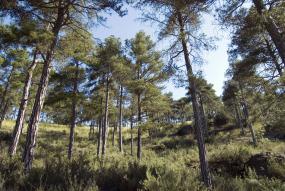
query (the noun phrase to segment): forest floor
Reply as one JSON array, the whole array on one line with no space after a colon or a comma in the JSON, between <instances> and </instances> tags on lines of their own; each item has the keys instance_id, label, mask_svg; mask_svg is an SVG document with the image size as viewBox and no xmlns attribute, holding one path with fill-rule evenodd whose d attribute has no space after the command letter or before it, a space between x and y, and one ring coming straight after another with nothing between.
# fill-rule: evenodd
<instances>
[{"instance_id":1,"label":"forest floor","mask_svg":"<svg viewBox=\"0 0 285 191\"><path fill-rule=\"evenodd\" d=\"M97 145L96 134L90 140L88 127L76 127L74 148L72 161L67 161L67 150L69 134L69 126L41 123L39 129L33 169L29 174L24 174L20 160L25 138L25 129L22 136L16 158L10 159L7 155L8 146L10 139L14 121L5 121L0 132L0 190L105 190L127 190L151 190L155 191L162 190L187 190L191 191L200 190L208 190L200 183L199 168L199 160L197 144L193 135L178 136L174 134L182 127L178 125L168 125L159 127L150 139L148 131L143 133L143 154L141 162L136 159L136 139L134 139L134 155L131 157L130 144L130 129L124 128L123 135L123 153L119 152L116 133L115 146L111 145L112 127L109 131L109 140L107 146L107 152L104 162L96 156ZM207 156L213 179L214 190L228 191L265 190L285 191L285 141L273 140L264 137L264 131L261 124L254 125L258 141L257 147L252 145L249 131L246 128L246 135L241 135L239 129L224 127L225 131L217 131L206 139ZM134 129L134 137L136 137L136 129Z\"/></svg>"}]
</instances>

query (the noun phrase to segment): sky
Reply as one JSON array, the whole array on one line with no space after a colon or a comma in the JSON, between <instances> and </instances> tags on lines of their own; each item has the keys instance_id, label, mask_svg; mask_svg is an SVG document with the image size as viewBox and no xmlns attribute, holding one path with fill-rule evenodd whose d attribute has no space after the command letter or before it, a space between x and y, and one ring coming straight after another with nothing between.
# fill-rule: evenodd
<instances>
[{"instance_id":1,"label":"sky","mask_svg":"<svg viewBox=\"0 0 285 191\"><path fill-rule=\"evenodd\" d=\"M216 49L208 52L203 52L204 65L198 69L201 69L206 80L210 83L214 85L213 87L215 90L217 95L220 96L222 93L222 89L225 78L225 73L228 66L228 58L227 53L228 45L230 41L229 33L220 29L212 15L203 15L203 23L201 30L203 32L208 36L217 38L216 42L215 40ZM153 41L157 40L156 36L158 29L157 27L148 23L143 23L137 19L141 16L141 11L128 7L128 13L125 17L120 17L115 14L108 16L106 21L105 26L98 26L93 28L92 31L94 38L98 38L102 40L107 37L111 35L118 37L123 41L134 37L136 33L142 30L152 37ZM165 88L164 92L173 92L173 98L177 100L178 99L184 96L186 92L185 88L176 88L171 80L165 84Z\"/></svg>"}]
</instances>

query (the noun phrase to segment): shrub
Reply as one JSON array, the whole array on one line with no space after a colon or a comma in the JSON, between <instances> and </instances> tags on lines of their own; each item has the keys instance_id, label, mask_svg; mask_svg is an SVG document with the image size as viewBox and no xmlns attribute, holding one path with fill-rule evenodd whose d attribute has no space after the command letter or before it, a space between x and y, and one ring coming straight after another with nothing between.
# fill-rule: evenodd
<instances>
[{"instance_id":1,"label":"shrub","mask_svg":"<svg viewBox=\"0 0 285 191\"><path fill-rule=\"evenodd\" d=\"M7 158L3 157L5 158L0 158L0 182L1 187L5 188L7 190L18 190L21 185L23 185L24 175L22 166L23 166L19 159L17 158L9 159L11 158Z\"/></svg>"},{"instance_id":2,"label":"shrub","mask_svg":"<svg viewBox=\"0 0 285 191\"><path fill-rule=\"evenodd\" d=\"M136 162L131 162L124 165L123 166L119 164L119 161L113 161L113 165L104 167L102 169L98 169L96 178L98 186L101 190L117 190L126 191L139 190L143 189L143 185L142 184L145 179L146 179L146 175L147 167L144 165L140 165Z\"/></svg>"},{"instance_id":3,"label":"shrub","mask_svg":"<svg viewBox=\"0 0 285 191\"><path fill-rule=\"evenodd\" d=\"M79 155L79 157L69 161L65 158L59 157L48 158L45 162L44 168L33 168L31 172L28 175L25 180L25 190L35 190L35 188L46 190L76 190L80 191L91 190L97 190L97 186L95 180L95 171L91 169L92 164L85 155Z\"/></svg>"},{"instance_id":4,"label":"shrub","mask_svg":"<svg viewBox=\"0 0 285 191\"><path fill-rule=\"evenodd\" d=\"M259 177L253 172L255 171L251 171L248 176L244 178L236 177L233 178L229 177L214 176L213 180L214 188L215 191L274 191L276 190L281 191L285 190L285 185L281 180L264 178L263 177Z\"/></svg>"},{"instance_id":5,"label":"shrub","mask_svg":"<svg viewBox=\"0 0 285 191\"><path fill-rule=\"evenodd\" d=\"M214 126L220 126L225 125L230 121L230 117L224 112L218 112L214 117Z\"/></svg>"},{"instance_id":6,"label":"shrub","mask_svg":"<svg viewBox=\"0 0 285 191\"><path fill-rule=\"evenodd\" d=\"M171 190L184 191L193 191L191 190L199 191L206 190L206 189L201 183L199 180L199 173L193 169L187 168L181 169L183 168L175 168L174 166L164 164L166 165L150 167L147 172L147 178L144 182L145 189L151 191L158 191L156 190L165 191Z\"/></svg>"},{"instance_id":7,"label":"shrub","mask_svg":"<svg viewBox=\"0 0 285 191\"><path fill-rule=\"evenodd\" d=\"M269 116L266 120L265 127L264 125L265 129L267 135L273 138L284 139L285 139L285 111L279 110L281 111L277 111L274 115Z\"/></svg>"}]
</instances>

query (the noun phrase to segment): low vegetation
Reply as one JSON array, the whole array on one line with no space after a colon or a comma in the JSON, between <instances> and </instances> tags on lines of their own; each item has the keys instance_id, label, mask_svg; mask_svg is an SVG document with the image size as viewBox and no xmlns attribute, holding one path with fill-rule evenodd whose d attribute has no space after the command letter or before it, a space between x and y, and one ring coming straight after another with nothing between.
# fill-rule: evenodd
<instances>
[{"instance_id":1,"label":"low vegetation","mask_svg":"<svg viewBox=\"0 0 285 191\"><path fill-rule=\"evenodd\" d=\"M208 190L200 181L199 170L199 159L198 152L193 134L181 136L174 135L182 126L176 125L169 129L162 137L150 139L143 135L143 156L141 162L130 155L130 129L123 130L124 153L119 153L117 143L113 147L110 143L107 147L109 151L104 162L96 156L96 140L89 140L89 128L84 126L75 128L76 139L74 147L74 158L69 162L66 154L68 143L68 127L63 125L47 124L41 124L41 130L38 137L38 149L36 153L34 167L28 175L24 174L22 163L18 159L19 155L12 160L6 155L9 142L11 139L10 135L14 122L5 120L1 134L1 148L0 169L1 175L0 182L1 190L92 190L148 190L152 191L163 190ZM208 151L209 163L213 178L214 190L221 191L268 190L285 190L285 154L285 142L264 138L260 138L260 144L256 147L251 145L249 131L245 137L240 135L239 129L231 129L226 131L218 132L212 139L221 141L210 141L206 145ZM269 152L267 164L248 164L257 154L265 154ZM269 169L263 173L257 170L260 166ZM262 126L257 124L258 133L264 133ZM22 149L23 141L21 141L20 150ZM262 159L257 157L257 161Z\"/></svg>"},{"instance_id":2,"label":"low vegetation","mask_svg":"<svg viewBox=\"0 0 285 191\"><path fill-rule=\"evenodd\" d=\"M247 191L284 190L285 158L285 85L284 73L285 67L285 0L130 0L2 0L0 7L0 190L74 190L127 191L188 190ZM213 35L211 19L215 18L221 28L229 33L230 41L227 52L221 47L224 59L219 54L215 59L207 60L216 68L208 70L214 77L217 69L225 72L224 87L216 80L209 81L199 66L205 63L204 53L215 50L215 42L224 37ZM152 23L149 27L156 30L156 34L147 34L144 27L138 29L130 21L119 27L133 34L123 32L118 36L102 34L102 39L97 38L97 27L104 25L110 18L116 20L128 15L128 10L136 14L141 22ZM186 88L183 94L177 95L167 91L173 86ZM228 69L223 68L227 59ZM204 35L205 29L211 36Z\"/></svg>"}]
</instances>

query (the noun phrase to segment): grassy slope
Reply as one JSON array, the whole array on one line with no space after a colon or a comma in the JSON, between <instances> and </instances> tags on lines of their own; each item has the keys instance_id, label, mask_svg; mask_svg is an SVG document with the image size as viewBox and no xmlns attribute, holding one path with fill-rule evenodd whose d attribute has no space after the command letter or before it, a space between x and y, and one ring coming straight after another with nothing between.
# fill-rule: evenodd
<instances>
[{"instance_id":1,"label":"grassy slope","mask_svg":"<svg viewBox=\"0 0 285 191\"><path fill-rule=\"evenodd\" d=\"M150 169L156 169L157 173L162 177L158 180L157 176L148 175L148 180L143 183L149 190L170 190L172 185L177 190L194 190L203 189L199 184L198 177L199 169L198 150L193 136L176 137L171 135L177 131L177 127L163 129L159 135L159 138L154 138L150 139L145 131L143 138L143 159L139 165L145 165ZM250 135L248 131L245 136L241 136L238 129L229 131L221 132L207 140L208 161L238 160L245 161L251 156L256 153L265 152L271 152L279 154L285 154L285 142L273 141L262 137L263 131L261 125L255 125L259 142L258 147L253 147L250 142ZM67 153L69 130L67 126L41 123L38 136L38 144L36 149L36 153L34 165L35 168L43 168L45 161L50 158L61 156L66 157ZM123 133L124 141L124 154L120 154L118 151L117 141L114 148L111 144L111 141L108 142L108 153L106 157L106 161L104 165L111 167L115 163L122 168L127 168L128 163L136 161L135 157L130 156L130 130L125 129ZM86 127L76 127L74 154L76 159L82 154L92 161L98 161L96 155L96 140L88 140L89 129ZM7 151L7 145L14 121L5 121L3 127L0 131L1 156L4 156ZM216 190L232 190L235 186L227 188L227 178L222 175L215 175ZM17 154L20 158L25 137L25 134L21 139L19 148ZM241 179L235 184L245 184L236 189L244 190L248 183L244 183L245 179ZM179 184L175 187L174 183L179 181L191 184L192 189L188 188L188 184L183 185ZM278 190L285 189L284 183L278 182ZM269 179L265 184L263 180L259 183L264 187L271 184ZM180 176L193 176L189 180L181 178L174 180ZM172 184L163 189L161 184ZM98 163L94 165L94 169L99 168ZM170 172L165 172L165 169L169 169ZM111 129L108 136L111 137ZM173 183L169 180L174 178ZM133 151L136 153L136 146ZM133 136L136 137L136 131ZM256 177L252 179L261 179ZM180 189L177 186L182 186Z\"/></svg>"}]
</instances>

